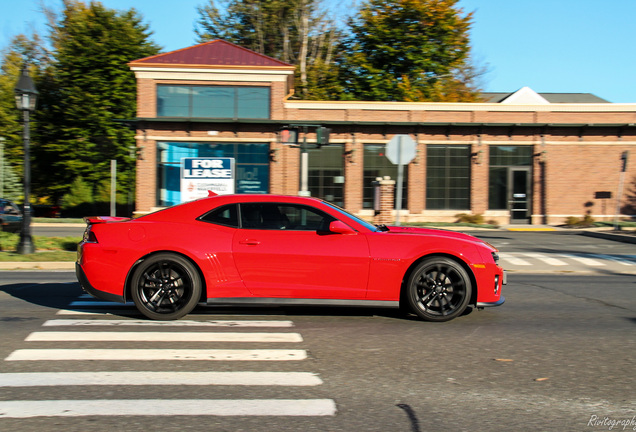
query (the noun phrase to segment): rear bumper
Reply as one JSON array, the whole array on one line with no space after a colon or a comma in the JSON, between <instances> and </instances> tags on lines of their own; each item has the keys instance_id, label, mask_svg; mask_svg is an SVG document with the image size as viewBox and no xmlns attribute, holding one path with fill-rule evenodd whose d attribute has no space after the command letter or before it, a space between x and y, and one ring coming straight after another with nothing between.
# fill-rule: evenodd
<instances>
[{"instance_id":1,"label":"rear bumper","mask_svg":"<svg viewBox=\"0 0 636 432\"><path fill-rule=\"evenodd\" d=\"M76 268L76 276L83 290L92 296L99 299L109 301L121 303L125 303L125 299L124 296L120 296L113 294L101 291L93 287L79 263L76 262L75 266Z\"/></svg>"}]
</instances>

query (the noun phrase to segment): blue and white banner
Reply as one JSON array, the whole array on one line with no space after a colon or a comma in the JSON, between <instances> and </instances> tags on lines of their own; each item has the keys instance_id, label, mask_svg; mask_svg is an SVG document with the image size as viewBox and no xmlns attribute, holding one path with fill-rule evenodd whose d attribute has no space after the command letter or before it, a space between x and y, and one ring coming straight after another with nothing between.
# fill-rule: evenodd
<instances>
[{"instance_id":1,"label":"blue and white banner","mask_svg":"<svg viewBox=\"0 0 636 432\"><path fill-rule=\"evenodd\" d=\"M235 162L235 158L212 158L192 157L190 158L182 158L181 163L181 201L184 202L190 201L208 196L208 191L212 191L218 194L233 194L235 191L235 171L234 166Z\"/></svg>"}]
</instances>

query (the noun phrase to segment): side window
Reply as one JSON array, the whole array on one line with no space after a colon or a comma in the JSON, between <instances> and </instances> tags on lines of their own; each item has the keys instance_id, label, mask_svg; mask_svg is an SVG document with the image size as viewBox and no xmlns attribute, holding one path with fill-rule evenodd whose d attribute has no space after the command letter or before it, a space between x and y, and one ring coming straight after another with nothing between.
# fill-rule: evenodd
<instances>
[{"instance_id":1,"label":"side window","mask_svg":"<svg viewBox=\"0 0 636 432\"><path fill-rule=\"evenodd\" d=\"M281 210L289 220L289 229L309 231L327 231L331 221L336 219L320 210L309 207L293 205L281 205Z\"/></svg>"},{"instance_id":2,"label":"side window","mask_svg":"<svg viewBox=\"0 0 636 432\"><path fill-rule=\"evenodd\" d=\"M248 229L289 230L316 231L327 231L330 222L336 219L317 209L301 205L270 203L246 203L241 205L241 217L242 227Z\"/></svg>"},{"instance_id":3,"label":"side window","mask_svg":"<svg viewBox=\"0 0 636 432\"><path fill-rule=\"evenodd\" d=\"M220 207L209 212L199 218L199 220L215 224L238 228L239 224L238 225L237 204L231 204L229 205Z\"/></svg>"}]
</instances>

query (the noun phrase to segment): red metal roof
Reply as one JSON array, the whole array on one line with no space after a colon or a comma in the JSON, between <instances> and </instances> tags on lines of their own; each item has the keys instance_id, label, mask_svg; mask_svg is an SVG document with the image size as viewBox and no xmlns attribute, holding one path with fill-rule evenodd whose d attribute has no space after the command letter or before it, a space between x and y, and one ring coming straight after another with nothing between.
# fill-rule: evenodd
<instances>
[{"instance_id":1,"label":"red metal roof","mask_svg":"<svg viewBox=\"0 0 636 432\"><path fill-rule=\"evenodd\" d=\"M202 67L226 67L259 68L276 68L293 69L293 65L288 64L270 57L255 52L223 40L219 39L211 41L178 50L132 61L129 65L134 66L149 65L160 67L179 66Z\"/></svg>"}]
</instances>

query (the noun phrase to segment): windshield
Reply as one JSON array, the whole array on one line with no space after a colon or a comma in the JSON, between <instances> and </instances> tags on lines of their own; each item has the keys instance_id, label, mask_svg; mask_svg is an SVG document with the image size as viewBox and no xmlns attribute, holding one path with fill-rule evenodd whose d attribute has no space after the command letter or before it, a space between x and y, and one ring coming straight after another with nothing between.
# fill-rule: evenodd
<instances>
[{"instance_id":1,"label":"windshield","mask_svg":"<svg viewBox=\"0 0 636 432\"><path fill-rule=\"evenodd\" d=\"M364 220L335 205L331 203L324 201L325 204L342 214L351 219L355 221L366 228L372 231L383 231L383 229Z\"/></svg>"}]
</instances>

